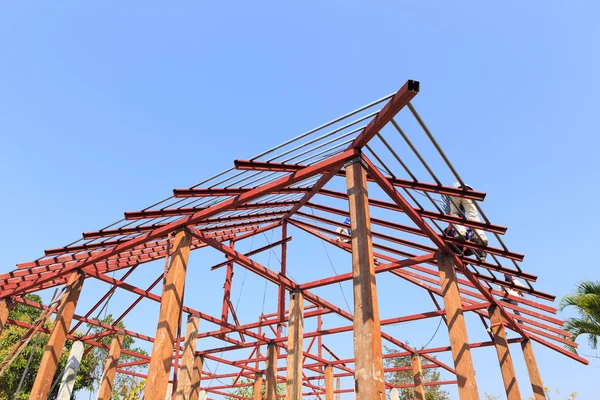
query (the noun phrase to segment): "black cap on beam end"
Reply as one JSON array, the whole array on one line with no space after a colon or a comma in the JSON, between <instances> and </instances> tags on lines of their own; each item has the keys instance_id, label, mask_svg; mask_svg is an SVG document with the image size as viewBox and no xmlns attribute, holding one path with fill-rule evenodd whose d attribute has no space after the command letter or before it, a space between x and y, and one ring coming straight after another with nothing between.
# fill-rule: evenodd
<instances>
[{"instance_id":1,"label":"black cap on beam end","mask_svg":"<svg viewBox=\"0 0 600 400\"><path fill-rule=\"evenodd\" d=\"M411 91L415 92L419 92L420 88L420 82L418 81L412 80L408 80L408 90Z\"/></svg>"}]
</instances>

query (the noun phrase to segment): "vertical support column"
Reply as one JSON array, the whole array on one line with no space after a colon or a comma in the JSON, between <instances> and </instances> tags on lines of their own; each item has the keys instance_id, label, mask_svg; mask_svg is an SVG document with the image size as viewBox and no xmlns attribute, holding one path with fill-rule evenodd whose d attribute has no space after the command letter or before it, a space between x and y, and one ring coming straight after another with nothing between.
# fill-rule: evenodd
<instances>
[{"instance_id":1,"label":"vertical support column","mask_svg":"<svg viewBox=\"0 0 600 400\"><path fill-rule=\"evenodd\" d=\"M198 400L201 393L200 386L202 370L203 370L204 356L196 354L194 357L194 367L192 377L192 390L190 400Z\"/></svg>"},{"instance_id":2,"label":"vertical support column","mask_svg":"<svg viewBox=\"0 0 600 400\"><path fill-rule=\"evenodd\" d=\"M277 331L277 337L281 337L281 334L284 323L283 322L285 318L285 288L283 285L279 285L278 296L278 319L279 321ZM283 242L281 246L281 265L280 276L286 276L287 270L287 243ZM285 220L282 225L282 240L285 240L287 237L287 230L288 224Z\"/></svg>"},{"instance_id":3,"label":"vertical support column","mask_svg":"<svg viewBox=\"0 0 600 400\"><path fill-rule=\"evenodd\" d=\"M359 157L346 164L346 174L352 235L352 264L354 291L354 321L355 387L356 399L363 400L385 399L384 375L382 353L382 347L374 265L366 175Z\"/></svg>"},{"instance_id":4,"label":"vertical support column","mask_svg":"<svg viewBox=\"0 0 600 400\"><path fill-rule=\"evenodd\" d=\"M234 262L232 261L227 264L226 276L224 286L224 292L222 308L222 320L227 322L228 318L231 289L232 283ZM233 250L235 243L232 239L230 242L230 246ZM228 259L232 259L228 256L227 257Z\"/></svg>"},{"instance_id":5,"label":"vertical support column","mask_svg":"<svg viewBox=\"0 0 600 400\"><path fill-rule=\"evenodd\" d=\"M0 299L0 334L1 334L6 323L10 312L14 305L14 302L9 298L2 298L4 299Z\"/></svg>"},{"instance_id":6,"label":"vertical support column","mask_svg":"<svg viewBox=\"0 0 600 400\"><path fill-rule=\"evenodd\" d=\"M535 400L544 400L546 399L543 387L543 383L541 377L533 350L531 342L529 339L525 339L521 342L521 346L525 360L533 391Z\"/></svg>"},{"instance_id":7,"label":"vertical support column","mask_svg":"<svg viewBox=\"0 0 600 400\"><path fill-rule=\"evenodd\" d=\"M444 306L446 313L448 324L448 329L452 353L457 376L459 396L460 400L472 400L479 399L478 389L476 384L475 375L461 302L454 266L451 256L447 254L440 254L437 260L440 276L441 287L444 300Z\"/></svg>"},{"instance_id":8,"label":"vertical support column","mask_svg":"<svg viewBox=\"0 0 600 400\"><path fill-rule=\"evenodd\" d=\"M195 364L196 340L197 340L199 325L199 317L191 315L189 315L187 320L184 347L178 384L176 394L176 400L190 400L192 395Z\"/></svg>"},{"instance_id":9,"label":"vertical support column","mask_svg":"<svg viewBox=\"0 0 600 400\"><path fill-rule=\"evenodd\" d=\"M504 385L508 400L521 400L520 392L508 344L506 337L506 333L500 309L494 305L489 307L488 311L490 316L491 328L493 335L493 339L497 353L499 362Z\"/></svg>"},{"instance_id":10,"label":"vertical support column","mask_svg":"<svg viewBox=\"0 0 600 400\"><path fill-rule=\"evenodd\" d=\"M84 351L84 344L80 341L75 341L71 348L63 374L57 397L57 400L70 400L72 396L76 377L79 369Z\"/></svg>"},{"instance_id":11,"label":"vertical support column","mask_svg":"<svg viewBox=\"0 0 600 400\"><path fill-rule=\"evenodd\" d=\"M276 376L278 355L277 346L275 343L269 343L267 347L267 355L266 378L266 400L276 400L277 381Z\"/></svg>"},{"instance_id":12,"label":"vertical support column","mask_svg":"<svg viewBox=\"0 0 600 400\"><path fill-rule=\"evenodd\" d=\"M415 400L425 400L425 392L423 384L423 379L420 356L417 354L413 354L411 357L411 362L413 374L414 387L415 393Z\"/></svg>"},{"instance_id":13,"label":"vertical support column","mask_svg":"<svg viewBox=\"0 0 600 400\"><path fill-rule=\"evenodd\" d=\"M121 352L124 336L123 334L118 334L113 337L107 359L105 365L99 390L97 400L111 400L113 385L117 367Z\"/></svg>"},{"instance_id":14,"label":"vertical support column","mask_svg":"<svg viewBox=\"0 0 600 400\"><path fill-rule=\"evenodd\" d=\"M30 399L47 400L49 393L56 370L72 320L79 296L83 285L84 277L78 270L71 273L67 284L66 292L62 297L60 306L55 319L55 323L46 346L41 360L33 387L30 393Z\"/></svg>"},{"instance_id":15,"label":"vertical support column","mask_svg":"<svg viewBox=\"0 0 600 400\"><path fill-rule=\"evenodd\" d=\"M290 295L289 326L288 325L287 358L286 400L302 400L302 374L303 352L303 331L304 299L301 290L291 290Z\"/></svg>"},{"instance_id":16,"label":"vertical support column","mask_svg":"<svg viewBox=\"0 0 600 400\"><path fill-rule=\"evenodd\" d=\"M262 392L263 380L262 374L258 373L255 375L255 379L253 391L253 400L261 400L262 396Z\"/></svg>"},{"instance_id":17,"label":"vertical support column","mask_svg":"<svg viewBox=\"0 0 600 400\"><path fill-rule=\"evenodd\" d=\"M339 378L336 378L336 390L338 393L335 394L335 400L340 400L341 394L340 392L339 394L340 388L341 390L341 378L337 377Z\"/></svg>"},{"instance_id":18,"label":"vertical support column","mask_svg":"<svg viewBox=\"0 0 600 400\"><path fill-rule=\"evenodd\" d=\"M334 396L333 367L332 365L327 365L324 370L325 388L326 393L325 400L334 400Z\"/></svg>"},{"instance_id":19,"label":"vertical support column","mask_svg":"<svg viewBox=\"0 0 600 400\"><path fill-rule=\"evenodd\" d=\"M176 339L179 319L181 315L183 304L183 296L188 258L190 252L191 236L185 229L176 233L172 249L170 264L165 277L159 319L148 372L147 381L153 384L152 390L145 393L145 400L163 400L167 392L173 356L174 344Z\"/></svg>"}]
</instances>

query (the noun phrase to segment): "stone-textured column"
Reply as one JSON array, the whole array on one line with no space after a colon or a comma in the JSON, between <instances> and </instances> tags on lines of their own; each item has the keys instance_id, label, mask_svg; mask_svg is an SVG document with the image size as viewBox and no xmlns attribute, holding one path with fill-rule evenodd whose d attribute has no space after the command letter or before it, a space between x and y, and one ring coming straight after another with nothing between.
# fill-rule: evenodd
<instances>
[{"instance_id":1,"label":"stone-textured column","mask_svg":"<svg viewBox=\"0 0 600 400\"><path fill-rule=\"evenodd\" d=\"M448 329L453 358L457 376L459 396L461 400L478 400L479 396L475 376L468 338L454 266L451 256L447 254L443 254L439 256L437 261L440 272L441 287L444 300L444 306L448 323Z\"/></svg>"},{"instance_id":2,"label":"stone-textured column","mask_svg":"<svg viewBox=\"0 0 600 400\"><path fill-rule=\"evenodd\" d=\"M62 298L48 342L46 346L41 360L33 387L30 393L30 399L41 400L47 400L53 380L73 317L79 296L83 285L84 277L79 271L72 272L66 285L67 289Z\"/></svg>"},{"instance_id":3,"label":"stone-textured column","mask_svg":"<svg viewBox=\"0 0 600 400\"><path fill-rule=\"evenodd\" d=\"M145 400L163 400L167 392L177 332L178 324L182 311L186 271L192 238L190 233L185 229L176 233L172 247L171 258L164 282L160 313L148 372L147 381L152 383L152 390L145 392Z\"/></svg>"},{"instance_id":4,"label":"stone-textured column","mask_svg":"<svg viewBox=\"0 0 600 400\"><path fill-rule=\"evenodd\" d=\"M14 305L14 302L9 298L2 298L4 299L0 299L0 334L1 334L6 323L10 312Z\"/></svg>"},{"instance_id":5,"label":"stone-textured column","mask_svg":"<svg viewBox=\"0 0 600 400\"><path fill-rule=\"evenodd\" d=\"M333 366L328 364L325 368L324 372L325 386L326 393L325 400L334 400L334 384L333 380L334 376L333 371Z\"/></svg>"},{"instance_id":6,"label":"stone-textured column","mask_svg":"<svg viewBox=\"0 0 600 400\"><path fill-rule=\"evenodd\" d=\"M526 339L521 342L522 349L533 391L535 400L544 400L546 399L544 391L544 387L533 350L533 348L530 339Z\"/></svg>"},{"instance_id":7,"label":"stone-textured column","mask_svg":"<svg viewBox=\"0 0 600 400\"><path fill-rule=\"evenodd\" d=\"M76 377L79 369L84 350L84 344L80 341L75 341L72 346L69 354L63 375L57 397L58 400L70 400L72 395Z\"/></svg>"},{"instance_id":8,"label":"stone-textured column","mask_svg":"<svg viewBox=\"0 0 600 400\"><path fill-rule=\"evenodd\" d=\"M200 392L201 392L200 388L201 376L203 368L204 358L202 355L195 354L194 359L194 368L192 378L192 392L189 400L199 400Z\"/></svg>"},{"instance_id":9,"label":"stone-textured column","mask_svg":"<svg viewBox=\"0 0 600 400\"><path fill-rule=\"evenodd\" d=\"M277 382L277 375L276 377L277 367L278 351L276 343L269 343L267 347L267 356L266 379L266 400L276 400Z\"/></svg>"},{"instance_id":10,"label":"stone-textured column","mask_svg":"<svg viewBox=\"0 0 600 400\"><path fill-rule=\"evenodd\" d=\"M411 357L411 362L413 374L414 387L415 393L415 400L425 400L425 392L423 384L423 376L422 372L420 356L417 354L413 354Z\"/></svg>"},{"instance_id":11,"label":"stone-textured column","mask_svg":"<svg viewBox=\"0 0 600 400\"><path fill-rule=\"evenodd\" d=\"M373 400L378 399L385 400L384 372L382 354L382 346L374 265L366 175L365 170L358 157L346 165L347 190L349 202L352 250L352 263L354 294L354 321L355 389L357 400Z\"/></svg>"},{"instance_id":12,"label":"stone-textured column","mask_svg":"<svg viewBox=\"0 0 600 400\"><path fill-rule=\"evenodd\" d=\"M390 400L399 400L399 393L397 388L392 388L390 391Z\"/></svg>"},{"instance_id":13,"label":"stone-textured column","mask_svg":"<svg viewBox=\"0 0 600 400\"><path fill-rule=\"evenodd\" d=\"M500 309L496 306L489 306L489 313L494 342L497 353L506 394L508 400L521 400L521 396L511 355L509 350L509 346L506 337L506 333Z\"/></svg>"},{"instance_id":14,"label":"stone-textured column","mask_svg":"<svg viewBox=\"0 0 600 400\"><path fill-rule=\"evenodd\" d=\"M338 392L342 389L341 388L341 380L338 376L338 378L336 378L336 391L339 391L336 393L335 394L335 400L340 400L341 394L341 393Z\"/></svg>"},{"instance_id":15,"label":"stone-textured column","mask_svg":"<svg viewBox=\"0 0 600 400\"><path fill-rule=\"evenodd\" d=\"M286 391L286 400L302 400L302 374L303 352L303 330L304 300L302 292L298 290L294 290L290 292L290 303L287 348L287 368Z\"/></svg>"},{"instance_id":16,"label":"stone-textured column","mask_svg":"<svg viewBox=\"0 0 600 400\"><path fill-rule=\"evenodd\" d=\"M113 337L108 356L106 360L99 390L97 400L111 400L115 375L116 375L116 370L121 353L124 338L124 334L117 334Z\"/></svg>"},{"instance_id":17,"label":"stone-textured column","mask_svg":"<svg viewBox=\"0 0 600 400\"><path fill-rule=\"evenodd\" d=\"M261 400L262 398L262 393L263 379L262 374L258 373L255 376L255 378L253 390L253 400Z\"/></svg>"},{"instance_id":18,"label":"stone-textured column","mask_svg":"<svg viewBox=\"0 0 600 400\"><path fill-rule=\"evenodd\" d=\"M199 317L195 316L189 315L187 320L184 347L180 370L178 377L178 382L176 396L176 400L190 400L192 395L195 364L196 340L197 340L199 325Z\"/></svg>"}]
</instances>

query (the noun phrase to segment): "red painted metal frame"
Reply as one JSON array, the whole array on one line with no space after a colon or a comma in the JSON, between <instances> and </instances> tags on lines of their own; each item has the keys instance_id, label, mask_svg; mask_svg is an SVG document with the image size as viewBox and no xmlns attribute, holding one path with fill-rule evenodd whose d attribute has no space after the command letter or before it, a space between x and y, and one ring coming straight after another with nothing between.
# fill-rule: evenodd
<instances>
[{"instance_id":1,"label":"red painted metal frame","mask_svg":"<svg viewBox=\"0 0 600 400\"><path fill-rule=\"evenodd\" d=\"M304 354L303 385L311 391L305 394L320 396L325 392L311 381L323 379L323 367L333 364L336 378L353 376L353 358L341 359L322 342L325 337L352 331L352 325L323 327L323 316L336 315L351 322L353 315L314 293L310 290L350 280L353 274L347 273L302 283L295 282L287 274L288 225L293 226L345 251L351 251L351 245L334 239L343 235L330 228L340 225L329 215L348 217L347 211L319 203L314 200L347 201L347 194L324 188L333 178L346 176L343 166L346 161L359 156L367 169L369 182L375 182L393 202L370 198L371 207L406 214L417 228L382 219L371 218L372 224L396 231L399 235L372 231L378 262L375 273L389 273L427 291L437 310L381 320L382 328L394 324L446 316L437 299L441 294L438 269L431 269L440 253L450 253L460 275L457 280L460 288L463 311L477 314L485 325L488 318L487 309L492 303L500 307L506 326L520 336L508 340L514 344L526 337L584 364L588 361L554 343L573 345L569 333L561 329L563 321L552 316L557 309L527 298L508 296L516 305L499 301L506 293L483 285L515 286L494 277L493 272L505 273L532 282L537 281L537 276L498 264L455 256L447 247L455 241L436 233L426 220L460 224L499 234L506 233L506 227L468 220L413 207L395 188L461 197L477 201L483 201L486 193L385 176L360 150L418 93L418 82L408 81L390 100L352 142L347 150L312 165L237 160L234 165L241 170L289 173L263 185L251 188L234 187L174 189L175 198L218 197L223 201L211 206L154 209L125 213L126 219L151 219L146 224L83 233L83 239L91 242L46 250L46 258L18 265L19 269L0 276L0 297L10 296L18 303L41 309L49 307L21 298L24 294L62 284L71 271L80 268L86 275L110 285L106 293L83 316L75 315L76 325L69 331L69 339L84 322L105 330L82 338L90 350L95 347L108 348L97 340L117 332L152 343L153 337L120 328L116 326L145 299L160 303L162 297L151 292L162 280L162 274L145 290L124 281L142 264L161 259L169 254L168 234L182 228L188 229L194 237L192 249L211 247L223 253L227 259L209 269L214 270L227 265L220 317L214 317L186 306L182 310L219 327L199 334L198 338L215 338L225 345L199 351L206 359L239 369L235 372L216 375L204 370L202 380L234 378L231 385L201 387L210 393L240 398L223 390L249 385L239 382L241 377L252 379L266 359L259 347L272 342L285 351L287 338L282 331L289 318L285 305L285 293L292 289L302 289L306 302L305 319L317 318L317 330L303 334L311 342ZM230 298L235 263L278 286L276 312L260 316L257 322L240 324ZM137 294L136 298L110 326L90 317L117 289ZM417 350L382 331L382 338L403 351L387 355L383 358L402 357L417 353L431 361L422 368L441 368L454 375L454 369L430 355L450 351L450 346ZM281 239L244 254L234 249L236 242L279 227L283 228ZM251 259L254 255L281 245L281 267L276 272ZM522 261L523 255L505 249L466 244L470 247L508 260ZM123 352L140 360L118 366L118 372L140 377L146 376L123 368L147 364L150 357L130 351ZM214 354L245 349L252 350L246 359L232 360ZM519 291L546 300L554 301L554 296L533 289L518 287ZM260 201L264 196L295 194L302 195L298 200ZM175 381L183 337L176 340ZM107 273L129 268L120 279L110 278ZM317 181L310 186L293 187L315 176ZM491 341L469 345L473 349L494 345ZM20 321L8 320L13 324L31 329L31 325ZM399 234L419 236L419 241L403 239ZM454 379L427 384L457 384ZM484 272L470 270L468 264L483 268ZM412 254L403 248L414 249L425 254ZM323 349L331 355L330 361L323 358ZM387 373L408 368L385 369ZM167 222L154 218L177 219ZM286 378L278 374L278 381L283 382ZM286 358L284 351L280 351L279 358ZM223 215L235 211L237 215ZM347 388L336 393L347 393ZM234 323L228 322L230 314Z\"/></svg>"}]
</instances>

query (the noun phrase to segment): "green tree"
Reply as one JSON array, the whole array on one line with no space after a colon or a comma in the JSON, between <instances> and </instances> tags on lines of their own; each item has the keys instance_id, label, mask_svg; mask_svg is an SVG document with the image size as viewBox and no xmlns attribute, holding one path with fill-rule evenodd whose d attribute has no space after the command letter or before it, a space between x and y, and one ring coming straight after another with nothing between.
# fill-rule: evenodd
<instances>
[{"instance_id":1,"label":"green tree","mask_svg":"<svg viewBox=\"0 0 600 400\"><path fill-rule=\"evenodd\" d=\"M238 380L238 385L247 385L245 386L239 386L233 389L233 394L249 399L252 399L254 394L254 381L249 379L242 378ZM276 394L281 395L285 393L286 385L281 383L276 385ZM261 392L261 396L264 398L266 395L266 386L267 385L263 384ZM237 398L233 397L226 397L227 400L238 400Z\"/></svg>"},{"instance_id":2,"label":"green tree","mask_svg":"<svg viewBox=\"0 0 600 400\"><path fill-rule=\"evenodd\" d=\"M410 384L414 384L412 369L409 370L386 373L386 381L392 384L399 385ZM449 393L443 390L439 384L434 386L425 386L425 394L426 400L450 400ZM395 357L385 359L385 368L394 368L411 367L411 356ZM422 369L423 382L436 382L440 380L440 372L434 368ZM410 388L398 389L400 400L410 400L415 399L415 394L414 389ZM398 350L385 347L385 350L388 354L400 352ZM421 363L426 364L431 363L427 360L421 357Z\"/></svg>"},{"instance_id":3,"label":"green tree","mask_svg":"<svg viewBox=\"0 0 600 400\"><path fill-rule=\"evenodd\" d=\"M590 346L594 349L598 349L598 341L600 338L600 281L584 281L579 283L573 293L562 298L559 308L561 311L568 307L573 306L578 310L579 318L568 318L565 324L565 329L572 334L573 342L581 335L588 335L588 341ZM574 347L567 346L572 352L578 353Z\"/></svg>"},{"instance_id":4,"label":"green tree","mask_svg":"<svg viewBox=\"0 0 600 400\"><path fill-rule=\"evenodd\" d=\"M0 378L0 400L12 400L23 376L23 381L17 399L28 399L48 338L48 334L36 334L7 370ZM97 388L107 354L105 350L94 348L82 361L74 385L74 393L83 390L93 390ZM27 332L27 328L7 324L0 335L0 362L4 359ZM32 324L40 317L42 310L20 304L16 304L9 314L9 318ZM67 340L52 382L59 380L63 372L73 341ZM129 387L134 387L139 383L118 374L116 380L119 389L124 386ZM129 349L133 348L134 340L127 335L124 339L124 348ZM29 294L24 298L41 304L41 296ZM48 399L55 399L60 385L56 384L50 394ZM110 344L112 336L105 336L100 341L105 344ZM110 314L101 321L110 325L113 320ZM122 363L135 359L131 356L122 355ZM89 331L95 333L99 333L103 330L92 326ZM52 328L53 323L49 322L43 326L48 329ZM28 370L25 370L31 356L31 360ZM141 349L133 349L141 353L145 354ZM82 333L77 333L73 336L82 336ZM133 366L128 369L135 369L140 367ZM122 322L118 326L123 327Z\"/></svg>"}]
</instances>

